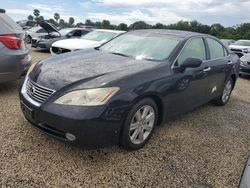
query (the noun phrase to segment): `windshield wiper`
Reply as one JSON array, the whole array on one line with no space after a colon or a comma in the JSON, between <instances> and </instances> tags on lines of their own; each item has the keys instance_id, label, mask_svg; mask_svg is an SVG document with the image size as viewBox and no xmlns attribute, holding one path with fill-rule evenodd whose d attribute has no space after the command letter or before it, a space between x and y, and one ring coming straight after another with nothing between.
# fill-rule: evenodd
<instances>
[{"instance_id":1,"label":"windshield wiper","mask_svg":"<svg viewBox=\"0 0 250 188\"><path fill-rule=\"evenodd\" d=\"M121 54L123 53L114 52L110 52L111 54L118 55L125 57L131 57L129 55Z\"/></svg>"}]
</instances>

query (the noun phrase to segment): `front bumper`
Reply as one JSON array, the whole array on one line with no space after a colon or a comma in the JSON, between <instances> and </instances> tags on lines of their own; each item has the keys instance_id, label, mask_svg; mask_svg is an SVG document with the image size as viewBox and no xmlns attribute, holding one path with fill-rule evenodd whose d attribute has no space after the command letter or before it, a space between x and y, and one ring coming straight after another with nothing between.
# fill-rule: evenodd
<instances>
[{"instance_id":1,"label":"front bumper","mask_svg":"<svg viewBox=\"0 0 250 188\"><path fill-rule=\"evenodd\" d=\"M43 50L49 50L53 42L52 42L49 40L39 39L35 38L33 39L32 39L31 43L31 47L32 47Z\"/></svg>"},{"instance_id":2,"label":"front bumper","mask_svg":"<svg viewBox=\"0 0 250 188\"><path fill-rule=\"evenodd\" d=\"M241 75L250 76L250 65L242 65L241 63L240 67L240 71L239 72Z\"/></svg>"},{"instance_id":3,"label":"front bumper","mask_svg":"<svg viewBox=\"0 0 250 188\"><path fill-rule=\"evenodd\" d=\"M47 134L63 141L76 145L82 146L88 148L95 148L114 145L117 145L119 142L120 135L125 116L127 108L111 109L107 106L91 107L76 107L70 106L58 105L51 103L46 103L46 102L39 107L35 106L20 93L21 108L24 115L26 119L30 122L36 127ZM74 135L75 139L71 139L67 138L66 134Z\"/></svg>"}]
</instances>

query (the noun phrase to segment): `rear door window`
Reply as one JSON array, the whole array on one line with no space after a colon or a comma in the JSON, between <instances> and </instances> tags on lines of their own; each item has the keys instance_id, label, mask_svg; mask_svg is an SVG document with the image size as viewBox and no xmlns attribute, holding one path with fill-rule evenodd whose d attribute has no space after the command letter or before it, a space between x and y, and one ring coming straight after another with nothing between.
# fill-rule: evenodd
<instances>
[{"instance_id":1,"label":"rear door window","mask_svg":"<svg viewBox=\"0 0 250 188\"><path fill-rule=\"evenodd\" d=\"M226 51L224 47L217 41L213 39L210 38L206 38L208 45L210 53L210 58L212 59L224 57L226 56L225 51Z\"/></svg>"},{"instance_id":2,"label":"rear door window","mask_svg":"<svg viewBox=\"0 0 250 188\"><path fill-rule=\"evenodd\" d=\"M75 30L73 34L73 36L78 37L80 37L82 34L81 30Z\"/></svg>"}]
</instances>

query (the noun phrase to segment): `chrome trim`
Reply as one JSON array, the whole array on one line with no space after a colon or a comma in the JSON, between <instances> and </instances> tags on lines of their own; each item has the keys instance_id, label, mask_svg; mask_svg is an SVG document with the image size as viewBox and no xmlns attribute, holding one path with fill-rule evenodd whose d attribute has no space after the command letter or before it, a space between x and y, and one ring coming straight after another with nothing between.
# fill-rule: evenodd
<instances>
[{"instance_id":1,"label":"chrome trim","mask_svg":"<svg viewBox=\"0 0 250 188\"><path fill-rule=\"evenodd\" d=\"M211 69L211 67L210 67L203 69L203 72L209 72Z\"/></svg>"},{"instance_id":2,"label":"chrome trim","mask_svg":"<svg viewBox=\"0 0 250 188\"><path fill-rule=\"evenodd\" d=\"M48 88L46 88L37 84L33 83L28 77L26 77L23 85L21 91L22 95L32 104L37 107L40 107L55 91ZM29 87L34 87L35 91L32 95L32 93L29 93L28 88L31 88Z\"/></svg>"},{"instance_id":3,"label":"chrome trim","mask_svg":"<svg viewBox=\"0 0 250 188\"><path fill-rule=\"evenodd\" d=\"M40 107L41 105L41 103L39 103L34 100L30 97L29 96L27 93L27 88L26 90L27 86L28 77L26 77L21 90L21 93L26 100L27 100L33 105L37 107Z\"/></svg>"},{"instance_id":4,"label":"chrome trim","mask_svg":"<svg viewBox=\"0 0 250 188\"><path fill-rule=\"evenodd\" d=\"M184 49L187 45L190 40L197 38L201 38L203 39L207 37L207 38L214 39L208 36L195 36L190 38L186 41L186 42L184 46L183 46L181 50L175 59L171 66L171 69L177 68L180 66L174 66L175 63L183 51ZM221 57L217 58L215 58L207 60L203 60L202 63L208 62L210 61L222 59L230 57L230 55L228 51L228 49L227 49L220 43L227 51L228 52L228 56ZM204 44L205 46L205 43Z\"/></svg>"}]
</instances>

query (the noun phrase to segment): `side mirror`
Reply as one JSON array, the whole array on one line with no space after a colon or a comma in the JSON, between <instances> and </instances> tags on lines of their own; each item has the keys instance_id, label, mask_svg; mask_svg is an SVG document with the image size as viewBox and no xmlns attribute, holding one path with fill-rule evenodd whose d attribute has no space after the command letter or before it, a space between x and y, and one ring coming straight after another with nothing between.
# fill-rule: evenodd
<instances>
[{"instance_id":1,"label":"side mirror","mask_svg":"<svg viewBox=\"0 0 250 188\"><path fill-rule=\"evenodd\" d=\"M198 67L202 64L202 60L197 58L190 58L192 57L188 58L182 63L180 67L185 69L188 68L194 68Z\"/></svg>"}]
</instances>

